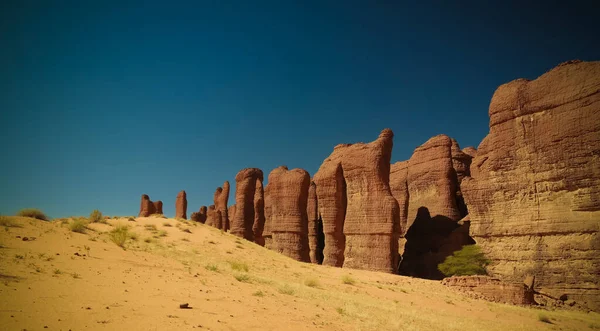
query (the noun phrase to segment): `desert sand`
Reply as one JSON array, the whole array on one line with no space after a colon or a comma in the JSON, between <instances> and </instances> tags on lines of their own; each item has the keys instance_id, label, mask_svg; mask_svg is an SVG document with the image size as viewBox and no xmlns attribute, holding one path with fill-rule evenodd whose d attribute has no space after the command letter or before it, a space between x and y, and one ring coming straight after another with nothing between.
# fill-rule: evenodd
<instances>
[{"instance_id":1,"label":"desert sand","mask_svg":"<svg viewBox=\"0 0 600 331\"><path fill-rule=\"evenodd\" d=\"M299 262L253 243L200 223L155 217L107 219L107 224L91 223L83 234L69 231L70 219L47 222L29 218L3 216L0 232L0 330L176 330L195 329L218 330L483 330L575 330L600 329L600 313L569 310L546 310L498 304L469 298L444 286L440 282L371 271L332 267ZM110 240L109 231L120 225L129 226L130 236L123 249ZM189 309L181 309L179 305L188 303Z\"/></svg>"}]
</instances>

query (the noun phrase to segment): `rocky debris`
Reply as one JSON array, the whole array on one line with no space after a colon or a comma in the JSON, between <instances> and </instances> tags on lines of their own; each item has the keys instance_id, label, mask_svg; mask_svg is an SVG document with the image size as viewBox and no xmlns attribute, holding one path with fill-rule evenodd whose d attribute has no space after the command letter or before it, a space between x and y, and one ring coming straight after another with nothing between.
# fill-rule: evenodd
<instances>
[{"instance_id":1,"label":"rocky debris","mask_svg":"<svg viewBox=\"0 0 600 331\"><path fill-rule=\"evenodd\" d=\"M227 206L230 189L230 185L228 181L225 181L222 188L220 187L217 188L214 195L214 202L215 210L220 211L221 216L221 220L219 228L225 231L227 231L229 227L228 212L228 208Z\"/></svg>"},{"instance_id":2,"label":"rocky debris","mask_svg":"<svg viewBox=\"0 0 600 331\"><path fill-rule=\"evenodd\" d=\"M534 295L533 291L528 291L522 283L514 283L504 282L497 278L486 276L454 276L442 280L442 284L462 292L470 297L495 302L519 305L528 305L535 304Z\"/></svg>"},{"instance_id":3,"label":"rocky debris","mask_svg":"<svg viewBox=\"0 0 600 331\"><path fill-rule=\"evenodd\" d=\"M179 305L179 308L182 309L191 309L191 306L190 308L189 303L183 303Z\"/></svg>"},{"instance_id":4,"label":"rocky debris","mask_svg":"<svg viewBox=\"0 0 600 331\"><path fill-rule=\"evenodd\" d=\"M309 254L308 235L308 221L307 210L308 192L310 184L310 176L304 169L294 169L290 170L285 166L281 166L271 171L268 177L268 183L269 197L271 200L271 222L270 227L272 238L271 249L296 260L304 262L310 262Z\"/></svg>"},{"instance_id":5,"label":"rocky debris","mask_svg":"<svg viewBox=\"0 0 600 331\"><path fill-rule=\"evenodd\" d=\"M391 154L393 143L393 131L384 128L377 140L370 143L345 144L337 145L332 153L323 163L314 177L317 192L318 208L322 218L325 243L323 264L389 272L395 272L397 268L399 227L399 207L391 192L389 184Z\"/></svg>"},{"instance_id":6,"label":"rocky debris","mask_svg":"<svg viewBox=\"0 0 600 331\"><path fill-rule=\"evenodd\" d=\"M257 244L264 246L265 242L263 236L262 236L264 228L265 223L264 206L265 203L264 198L264 194L263 185L261 180L257 178L255 186L254 205L254 210L255 214L254 219L253 228L254 239Z\"/></svg>"},{"instance_id":7,"label":"rocky debris","mask_svg":"<svg viewBox=\"0 0 600 331\"><path fill-rule=\"evenodd\" d=\"M140 213L139 211L138 217L149 217L150 215L157 214L157 208L159 205L160 209L160 213L162 214L162 201L152 202L147 194L143 194L141 197Z\"/></svg>"},{"instance_id":8,"label":"rocky debris","mask_svg":"<svg viewBox=\"0 0 600 331\"><path fill-rule=\"evenodd\" d=\"M187 201L186 192L184 191L180 191L177 196L176 199L176 203L175 207L176 211L175 218L183 219L187 219Z\"/></svg>"},{"instance_id":9,"label":"rocky debris","mask_svg":"<svg viewBox=\"0 0 600 331\"><path fill-rule=\"evenodd\" d=\"M230 221L231 225L231 233L237 236L242 237L250 241L254 241L254 235L253 228L255 216L254 203L254 199L256 192L256 184L257 180L263 181L263 172L257 168L247 168L240 171L236 176L236 190L235 194L236 204L236 209L235 218Z\"/></svg>"},{"instance_id":10,"label":"rocky debris","mask_svg":"<svg viewBox=\"0 0 600 331\"><path fill-rule=\"evenodd\" d=\"M542 290L556 297L564 293L577 302L586 302L593 310L600 310L600 239L598 223L600 213L600 62L574 62L556 67L533 81L518 79L500 86L493 95L489 108L490 124L489 134L481 142L470 168L472 178L465 178L460 186L468 207L471 221L470 234L492 262L487 269L497 277L517 282L530 272L536 274L536 282Z\"/></svg>"},{"instance_id":11,"label":"rocky debris","mask_svg":"<svg viewBox=\"0 0 600 331\"><path fill-rule=\"evenodd\" d=\"M308 193L307 213L308 219L308 234L310 254L309 254L311 263L320 264L323 262L323 255L324 241L322 220L320 218L318 210L318 200L316 190L316 184L311 181Z\"/></svg>"}]
</instances>

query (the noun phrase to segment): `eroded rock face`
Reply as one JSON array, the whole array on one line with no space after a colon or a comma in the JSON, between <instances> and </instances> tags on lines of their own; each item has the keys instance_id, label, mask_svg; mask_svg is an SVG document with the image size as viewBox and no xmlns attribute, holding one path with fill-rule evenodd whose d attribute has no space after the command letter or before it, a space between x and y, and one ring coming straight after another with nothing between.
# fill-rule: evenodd
<instances>
[{"instance_id":1,"label":"eroded rock face","mask_svg":"<svg viewBox=\"0 0 600 331\"><path fill-rule=\"evenodd\" d=\"M262 236L265 244L264 247L269 248L267 249L272 249L272 242L271 219L271 204L272 202L270 198L269 191L269 184L264 188L264 195L265 205L264 207L265 223Z\"/></svg>"},{"instance_id":2,"label":"eroded rock face","mask_svg":"<svg viewBox=\"0 0 600 331\"><path fill-rule=\"evenodd\" d=\"M217 188L214 195L214 205L216 210L220 211L221 219L220 225L218 228L223 229L221 230L227 231L229 227L228 210L227 206L230 189L230 185L228 181L225 181L222 188L220 187Z\"/></svg>"},{"instance_id":3,"label":"eroded rock face","mask_svg":"<svg viewBox=\"0 0 600 331\"><path fill-rule=\"evenodd\" d=\"M318 206L323 222L323 230L325 235L324 264L389 272L396 272L398 259L399 215L399 207L390 190L389 181L393 134L391 130L386 129L381 132L378 139L370 143L346 144L336 146L333 152L323 163L314 177L317 188Z\"/></svg>"},{"instance_id":4,"label":"eroded rock face","mask_svg":"<svg viewBox=\"0 0 600 331\"><path fill-rule=\"evenodd\" d=\"M457 276L444 279L441 284L462 292L474 298L480 298L488 301L519 305L528 305L535 304L534 296L534 292L528 289L521 283L512 283L504 282L499 279L487 276Z\"/></svg>"},{"instance_id":5,"label":"eroded rock face","mask_svg":"<svg viewBox=\"0 0 600 331\"><path fill-rule=\"evenodd\" d=\"M445 135L439 135L430 139L422 145L416 148L409 161L408 174L408 183L409 197L407 226L410 227L416 219L418 210L423 207L427 208L431 216L456 221L460 220L461 216L456 203L456 193L458 190L458 185L456 173L453 167L453 163L451 150L452 146L452 139Z\"/></svg>"},{"instance_id":6,"label":"eroded rock face","mask_svg":"<svg viewBox=\"0 0 600 331\"><path fill-rule=\"evenodd\" d=\"M257 168L247 168L240 171L236 176L236 191L235 195L236 201L236 209L235 218L231 220L231 233L237 236L242 237L250 241L254 241L254 233L253 228L255 216L254 202L254 198L256 191L256 184L257 180L263 181L263 172Z\"/></svg>"},{"instance_id":7,"label":"eroded rock face","mask_svg":"<svg viewBox=\"0 0 600 331\"><path fill-rule=\"evenodd\" d=\"M199 214L200 222L202 223L206 223L207 219L207 207L205 206L201 206L199 210Z\"/></svg>"},{"instance_id":8,"label":"eroded rock face","mask_svg":"<svg viewBox=\"0 0 600 331\"><path fill-rule=\"evenodd\" d=\"M318 200L316 190L316 183L311 182L308 193L307 213L308 219L308 233L310 254L309 254L311 263L320 264L323 262L323 254L324 244L323 225L318 210Z\"/></svg>"},{"instance_id":9,"label":"eroded rock face","mask_svg":"<svg viewBox=\"0 0 600 331\"><path fill-rule=\"evenodd\" d=\"M218 225L217 222L216 218L215 211L216 210L214 205L210 205L207 209L206 215L207 215L205 224L208 225L215 227Z\"/></svg>"},{"instance_id":10,"label":"eroded rock face","mask_svg":"<svg viewBox=\"0 0 600 331\"><path fill-rule=\"evenodd\" d=\"M153 202L154 208L154 213L157 214L163 214L163 202L159 200L160 201L157 201Z\"/></svg>"},{"instance_id":11,"label":"eroded rock face","mask_svg":"<svg viewBox=\"0 0 600 331\"><path fill-rule=\"evenodd\" d=\"M187 208L187 201L186 192L184 191L180 191L177 196L176 199L176 211L175 218L187 219L187 212L186 214Z\"/></svg>"},{"instance_id":12,"label":"eroded rock face","mask_svg":"<svg viewBox=\"0 0 600 331\"><path fill-rule=\"evenodd\" d=\"M141 197L141 201L140 210L138 217L147 217L155 213L155 207L154 203L150 200L149 196L145 194L144 193Z\"/></svg>"},{"instance_id":13,"label":"eroded rock face","mask_svg":"<svg viewBox=\"0 0 600 331\"><path fill-rule=\"evenodd\" d=\"M309 254L308 235L308 219L307 212L308 192L310 184L310 176L305 170L299 169L288 170L284 165L271 171L268 178L269 196L271 200L271 220L270 229L272 237L271 248L276 251L296 260L304 262L310 262Z\"/></svg>"},{"instance_id":14,"label":"eroded rock face","mask_svg":"<svg viewBox=\"0 0 600 331\"><path fill-rule=\"evenodd\" d=\"M390 176L390 187L392 194L399 204L399 215L401 236L404 236L407 230L408 208L409 199L408 184L407 180L408 176L408 161L400 161L402 162L397 162L391 165Z\"/></svg>"},{"instance_id":15,"label":"eroded rock face","mask_svg":"<svg viewBox=\"0 0 600 331\"><path fill-rule=\"evenodd\" d=\"M254 238L256 243L262 246L265 246L265 241L263 237L264 225L265 225L264 204L265 204L264 197L264 193L262 181L257 177L255 186L254 205L254 210L255 214L254 218L253 229Z\"/></svg>"},{"instance_id":16,"label":"eroded rock face","mask_svg":"<svg viewBox=\"0 0 600 331\"><path fill-rule=\"evenodd\" d=\"M489 108L490 131L479 146L470 168L472 178L465 178L461 186L469 211L471 223L470 233L493 262L488 269L493 275L509 280L520 280L527 274L535 275L537 284L542 291L558 297L564 294L578 302L587 302L592 309L600 310L600 238L599 234L600 200L600 62L580 62L574 61L557 67L532 81L519 79L500 86L493 95Z\"/></svg>"},{"instance_id":17,"label":"eroded rock face","mask_svg":"<svg viewBox=\"0 0 600 331\"><path fill-rule=\"evenodd\" d=\"M228 231L231 227L231 220L235 217L236 205L234 204L228 207Z\"/></svg>"},{"instance_id":18,"label":"eroded rock face","mask_svg":"<svg viewBox=\"0 0 600 331\"><path fill-rule=\"evenodd\" d=\"M457 176L458 184L459 185L464 177L470 176L470 167L472 156L462 151L458 143L455 139L451 139L452 144L451 149L452 164Z\"/></svg>"}]
</instances>

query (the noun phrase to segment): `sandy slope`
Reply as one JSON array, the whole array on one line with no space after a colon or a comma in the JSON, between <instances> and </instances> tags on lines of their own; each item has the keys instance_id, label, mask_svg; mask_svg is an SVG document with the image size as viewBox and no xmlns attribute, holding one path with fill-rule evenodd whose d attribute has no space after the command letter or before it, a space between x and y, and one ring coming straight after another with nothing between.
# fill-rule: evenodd
<instances>
[{"instance_id":1,"label":"sandy slope","mask_svg":"<svg viewBox=\"0 0 600 331\"><path fill-rule=\"evenodd\" d=\"M156 218L138 218L134 223L125 219L109 220L109 224L91 224L86 234L70 232L67 223L39 221L27 218L4 217L0 233L0 330L79 330L86 329L117 330L172 330L197 329L222 330L309 330L313 329L346 330L578 330L600 328L600 315L593 313L558 311L544 311L491 303L466 298L435 282L380 273L336 268L300 263L228 234L201 224ZM107 232L119 224L129 225L138 238L129 240L125 251L111 241ZM540 312L550 317L552 324L542 323L538 318ZM193 309L179 309L179 303L188 303ZM343 284L343 277L355 284ZM23 241L24 236L36 239Z\"/></svg>"}]
</instances>

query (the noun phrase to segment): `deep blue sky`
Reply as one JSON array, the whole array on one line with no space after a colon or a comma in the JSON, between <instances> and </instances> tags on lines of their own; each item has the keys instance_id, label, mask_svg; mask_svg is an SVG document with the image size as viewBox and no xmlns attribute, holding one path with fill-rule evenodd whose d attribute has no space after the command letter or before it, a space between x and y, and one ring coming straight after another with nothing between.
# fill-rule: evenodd
<instances>
[{"instance_id":1,"label":"deep blue sky","mask_svg":"<svg viewBox=\"0 0 600 331\"><path fill-rule=\"evenodd\" d=\"M149 1L19 1L0 2L0 155L0 214L11 214L24 207L39 207L52 217L87 214L96 208L110 215L136 215L141 193L148 193L153 200L163 200L166 215L173 216L175 194L184 188L188 194L188 213L211 203L214 189L228 179L235 186L235 174L244 167L260 167L267 175L275 166L301 167L313 174L336 144L373 141L386 126L395 131L393 162L409 158L414 148L441 132L456 138L462 146L477 146L488 131L488 105L496 86L520 77L534 79L559 63L571 59L600 60L597 9L571 1L565 8L547 2L543 5L505 4L498 8L478 1L456 5L448 3L402 4L396 1L164 1L160 4Z\"/></svg>"}]
</instances>

